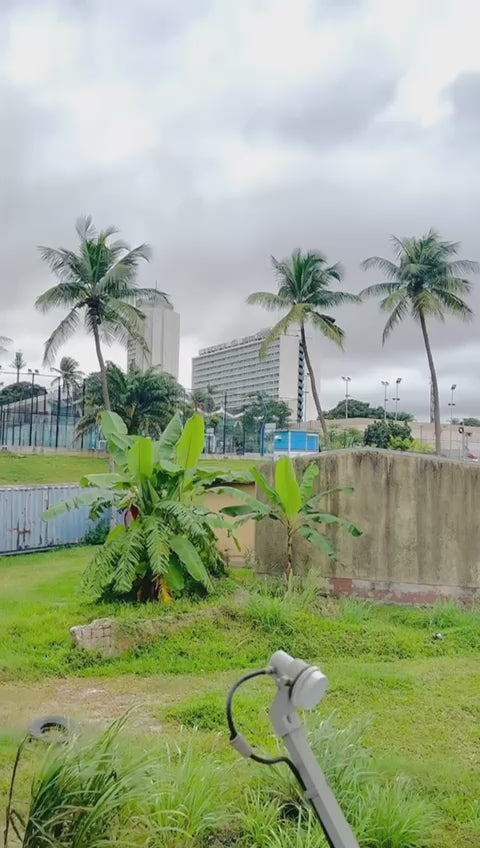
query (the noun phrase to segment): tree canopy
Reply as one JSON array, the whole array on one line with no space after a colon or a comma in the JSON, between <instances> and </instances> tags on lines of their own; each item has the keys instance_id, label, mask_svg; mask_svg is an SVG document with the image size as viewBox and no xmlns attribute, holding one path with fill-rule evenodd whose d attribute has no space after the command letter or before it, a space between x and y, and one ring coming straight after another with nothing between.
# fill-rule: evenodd
<instances>
[{"instance_id":1,"label":"tree canopy","mask_svg":"<svg viewBox=\"0 0 480 848\"><path fill-rule=\"evenodd\" d=\"M348 403L348 418L383 418L385 414L383 406L371 407L369 402L360 401L353 398L349 398ZM334 407L325 414L326 419L341 419L345 418L346 412L346 402L344 398ZM412 421L414 416L410 413L402 411L397 411L397 420L404 421ZM387 419L395 419L395 413L391 411L387 411Z\"/></svg>"},{"instance_id":2,"label":"tree canopy","mask_svg":"<svg viewBox=\"0 0 480 848\"><path fill-rule=\"evenodd\" d=\"M133 370L125 372L113 363L109 362L106 369L112 411L116 412L124 420L129 434L138 434L156 436L163 430L179 406L183 391L173 376L150 369L144 372ZM104 409L101 376L96 372L87 376L85 390L85 414L79 423L77 430L79 434L85 432L97 423L100 412Z\"/></svg>"}]
</instances>

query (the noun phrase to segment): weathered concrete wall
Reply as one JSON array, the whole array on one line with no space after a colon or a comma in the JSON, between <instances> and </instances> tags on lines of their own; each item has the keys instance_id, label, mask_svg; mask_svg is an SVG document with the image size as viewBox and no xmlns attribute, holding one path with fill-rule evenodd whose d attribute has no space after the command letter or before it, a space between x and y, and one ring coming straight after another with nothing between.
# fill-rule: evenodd
<instances>
[{"instance_id":1,"label":"weathered concrete wall","mask_svg":"<svg viewBox=\"0 0 480 848\"><path fill-rule=\"evenodd\" d=\"M395 601L432 602L438 597L449 595L466 602L480 592L480 469L477 465L438 459L430 456L363 449L326 453L319 457L318 491L344 486L354 486L354 493L335 493L323 501L328 511L351 519L363 530L363 536L356 539L341 528L328 529L337 549L337 562L331 563L303 539L296 539L294 550L297 573L304 573L313 566L329 576L333 591L382 598ZM260 572L280 573L285 562L283 534L278 523L267 521L256 524L255 550ZM307 465L302 459L296 463L299 471Z\"/></svg>"},{"instance_id":2,"label":"weathered concrete wall","mask_svg":"<svg viewBox=\"0 0 480 848\"><path fill-rule=\"evenodd\" d=\"M254 521L242 525L235 533L239 545L239 549L230 535L223 529L216 529L215 533L217 537L219 550L224 556L227 562L232 566L241 565L247 560L251 559L253 555L255 543L255 532ZM203 497L203 504L214 511L219 512L223 507L227 506L236 505L240 503L239 499L230 498L219 495L211 494L207 492ZM237 487L248 492L253 496L255 492L254 484Z\"/></svg>"}]
</instances>

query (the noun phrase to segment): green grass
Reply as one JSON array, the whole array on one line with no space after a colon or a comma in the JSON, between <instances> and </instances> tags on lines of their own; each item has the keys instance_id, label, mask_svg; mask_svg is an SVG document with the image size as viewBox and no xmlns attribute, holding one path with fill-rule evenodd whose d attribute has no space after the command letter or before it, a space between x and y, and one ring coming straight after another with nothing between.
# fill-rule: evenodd
<instances>
[{"instance_id":1,"label":"green grass","mask_svg":"<svg viewBox=\"0 0 480 848\"><path fill-rule=\"evenodd\" d=\"M77 483L83 475L90 473L100 473L108 470L108 462L106 458L93 455L63 454L25 454L9 452L0 455L0 485L31 485ZM252 464L252 460L242 458L225 460L205 458L202 462L209 465L222 465L232 469L248 469Z\"/></svg>"},{"instance_id":2,"label":"green grass","mask_svg":"<svg viewBox=\"0 0 480 848\"><path fill-rule=\"evenodd\" d=\"M480 715L480 610L463 611L452 602L429 608L390 607L351 600L336 603L323 600L310 584L283 595L274 587L257 584L245 570L218 584L214 596L203 600L185 599L169 607L91 604L77 592L81 574L93 550L86 547L0 559L0 792L5 793L19 726L32 714L70 709L86 718L98 718L98 708L123 710L128 704L145 701L143 724L163 727L161 737L173 744L180 734L205 751L217 746L228 774L240 775L244 832L265 829L264 845L301 844L320 848L316 828L306 837L309 824L305 818L297 842L297 820L290 820L278 829L278 803L276 825L268 824L268 803L264 796L255 809L259 768L238 763L226 744L224 709L225 691L242 670L263 666L278 647L318 663L329 676L330 687L318 714L325 719L333 712L335 728L356 727L361 719L361 735L377 777L365 806L375 810L377 833L397 815L399 834L409 814L412 829L423 815L436 817L434 848L473 848L480 840L480 783L478 730ZM133 648L122 656L107 659L71 648L69 627L112 614L132 624L135 618L161 616L161 634L155 642ZM276 750L267 713L272 691L270 681L253 682L238 695L237 709L239 725L259 749ZM239 804L237 780L234 776L222 803ZM425 844L405 841L382 841L385 848ZM321 762L332 761L329 752L322 749ZM85 693L103 691L100 702ZM444 638L438 641L432 638L439 630ZM165 820L157 820L161 834ZM362 784L361 798L369 788ZM260 807L267 812L261 821Z\"/></svg>"},{"instance_id":3,"label":"green grass","mask_svg":"<svg viewBox=\"0 0 480 848\"><path fill-rule=\"evenodd\" d=\"M24 454L11 452L0 454L0 485L31 485L77 483L83 475L90 473L100 473L108 470L108 462L106 458L93 455L57 454ZM252 464L252 460L242 458L225 460L204 458L200 464L217 465L225 465L230 469L248 469Z\"/></svg>"},{"instance_id":4,"label":"green grass","mask_svg":"<svg viewBox=\"0 0 480 848\"><path fill-rule=\"evenodd\" d=\"M82 476L89 473L100 473L108 470L108 461L103 457L61 454L27 454L4 453L0 455L0 485L39 485L51 483L61 484L68 483L78 483Z\"/></svg>"}]
</instances>

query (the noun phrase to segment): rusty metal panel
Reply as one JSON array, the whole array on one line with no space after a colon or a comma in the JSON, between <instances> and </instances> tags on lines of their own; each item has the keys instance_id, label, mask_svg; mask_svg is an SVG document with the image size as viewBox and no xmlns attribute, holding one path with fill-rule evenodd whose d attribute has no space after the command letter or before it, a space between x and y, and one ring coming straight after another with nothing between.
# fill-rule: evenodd
<instances>
[{"instance_id":1,"label":"rusty metal panel","mask_svg":"<svg viewBox=\"0 0 480 848\"><path fill-rule=\"evenodd\" d=\"M80 543L88 529L98 523L88 520L88 508L81 508L64 514L48 522L42 521L42 514L52 504L66 500L79 492L80 488L76 485L20 487L0 487L0 553L11 553L23 551L45 549L50 547Z\"/></svg>"}]
</instances>

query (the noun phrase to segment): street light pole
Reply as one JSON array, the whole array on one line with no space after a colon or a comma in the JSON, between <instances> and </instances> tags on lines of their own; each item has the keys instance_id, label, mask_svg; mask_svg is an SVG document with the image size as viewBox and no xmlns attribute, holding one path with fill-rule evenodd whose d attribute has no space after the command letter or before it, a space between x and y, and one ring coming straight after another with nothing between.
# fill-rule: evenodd
<instances>
[{"instance_id":1,"label":"street light pole","mask_svg":"<svg viewBox=\"0 0 480 848\"><path fill-rule=\"evenodd\" d=\"M455 403L454 400L454 393L457 387L457 385L456 384L452 384L451 389L451 399L449 404L448 405L450 408L450 424L453 425L453 419Z\"/></svg>"},{"instance_id":2,"label":"street light pole","mask_svg":"<svg viewBox=\"0 0 480 848\"><path fill-rule=\"evenodd\" d=\"M342 376L342 380L344 381L345 385L345 421L346 427L348 424L348 401L350 396L349 391L349 384L351 381L351 377L347 376Z\"/></svg>"},{"instance_id":3,"label":"street light pole","mask_svg":"<svg viewBox=\"0 0 480 848\"><path fill-rule=\"evenodd\" d=\"M454 398L454 393L457 387L457 384L451 384L451 399L448 405L450 408L450 436L449 438L450 446L449 452L451 458L452 450L452 441L453 421L454 409L455 405Z\"/></svg>"},{"instance_id":4,"label":"street light pole","mask_svg":"<svg viewBox=\"0 0 480 848\"><path fill-rule=\"evenodd\" d=\"M397 421L398 415L398 403L400 399L398 395L399 388L399 384L400 384L402 380L401 376L396 379L396 389L395 398L392 399L395 401L395 422Z\"/></svg>"},{"instance_id":5,"label":"street light pole","mask_svg":"<svg viewBox=\"0 0 480 848\"><path fill-rule=\"evenodd\" d=\"M390 385L388 381L381 381L381 383L384 387L384 421L386 421L387 417L387 405L388 399L387 394L387 390L389 386Z\"/></svg>"},{"instance_id":6,"label":"street light pole","mask_svg":"<svg viewBox=\"0 0 480 848\"><path fill-rule=\"evenodd\" d=\"M31 387L32 385L31 394L30 419L29 436L29 446L31 447L32 443L33 421L34 392L34 386L35 376L40 374L39 373L38 369L33 370L28 368L28 372L31 376Z\"/></svg>"}]
</instances>

